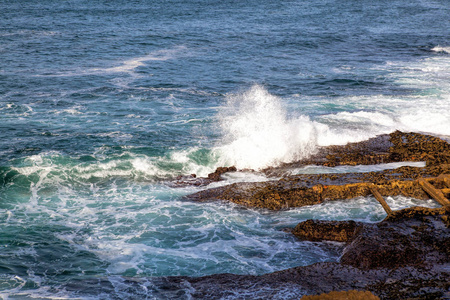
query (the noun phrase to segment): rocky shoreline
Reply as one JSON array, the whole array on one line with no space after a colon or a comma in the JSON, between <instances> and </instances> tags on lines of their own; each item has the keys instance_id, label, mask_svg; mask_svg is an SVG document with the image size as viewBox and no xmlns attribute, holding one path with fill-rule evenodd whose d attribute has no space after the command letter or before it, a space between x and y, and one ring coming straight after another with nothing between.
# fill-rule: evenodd
<instances>
[{"instance_id":1,"label":"rocky shoreline","mask_svg":"<svg viewBox=\"0 0 450 300\"><path fill-rule=\"evenodd\" d=\"M173 277L161 278L159 286L174 291L188 285L191 290L190 294L193 298L208 299L239 298L244 299L299 298L304 295L315 295L337 291L348 291L343 296L324 294L313 299L330 299L334 297L345 299L354 292L353 299L367 299L369 295L383 299L450 299L450 206L446 199L450 193L450 143L436 137L421 134L396 131L388 135L382 135L364 142L322 148L317 154L309 159L264 170L264 174L280 178L272 181L249 183L238 183L202 191L184 198L190 201L230 201L244 206L277 210L370 195L376 189L379 197L401 195L421 199L430 199L430 193L423 188L424 181L431 183L443 199L443 207L436 209L416 207L391 212L387 207L388 217L380 223L367 224L350 221L330 221L308 220L297 225L290 231L300 239L318 242L325 241L334 241L346 244L339 262L317 263L309 266L293 268L260 276L220 274L196 278L184 277ZM425 167L401 167L397 169L366 173L290 175L292 169L310 165L329 166L406 162L425 162ZM220 180L223 173L238 171L233 167L219 169L205 178L178 178L177 184L205 185Z\"/></svg>"},{"instance_id":2,"label":"rocky shoreline","mask_svg":"<svg viewBox=\"0 0 450 300\"><path fill-rule=\"evenodd\" d=\"M449 215L444 208L434 209L416 207L398 211L396 215L376 224L359 224L355 234L348 239L340 262L317 263L309 266L293 268L259 276L224 274L219 274L197 278L185 277L169 277L162 279L158 285L161 289L180 290L184 286L188 285L192 291L190 295L196 299L225 299L229 297L236 299L298 299L303 295L310 295L351 290L368 291L382 299L450 299L450 247ZM311 227L309 231L321 231L327 228L321 221ZM367 293L359 297L355 295L352 299L367 299ZM248 293L253 293L251 298Z\"/></svg>"},{"instance_id":3,"label":"rocky shoreline","mask_svg":"<svg viewBox=\"0 0 450 300\"><path fill-rule=\"evenodd\" d=\"M436 177L442 174L450 174L450 144L443 140L436 137L414 133L405 133L397 131L388 135L382 135L364 142L349 144L345 146L334 146L321 148L318 154L309 159L264 170L266 174L273 176L281 176L281 179L271 181L250 183L244 182L201 191L192 195L187 196L186 199L196 201L225 200L249 207L265 208L275 210L318 204L327 201L338 200L371 195L370 187L373 183L383 196L389 196L402 195L419 199L429 199L428 195L415 180L422 178ZM402 162L425 162L425 167L404 167L376 172L362 173L327 174L311 174L289 175L289 171L295 168L310 165L319 165L326 166L372 164ZM234 167L221 168L208 176L220 181L220 175L228 171L236 171ZM208 179L198 179L206 183Z\"/></svg>"},{"instance_id":4,"label":"rocky shoreline","mask_svg":"<svg viewBox=\"0 0 450 300\"><path fill-rule=\"evenodd\" d=\"M63 289L70 291L117 293L121 286L138 298L168 299L396 299L450 299L450 206L447 199L450 193L450 144L440 138L414 133L397 132L383 135L364 142L323 148L313 157L307 160L264 170L266 174L277 177L273 181L250 183L238 183L210 189L185 197L185 201L229 201L250 207L278 210L352 198L372 194L381 202L384 196L403 195L418 199L441 198L442 208L413 207L394 211L384 207L388 216L379 223L363 223L350 220L344 221L307 220L286 230L301 240L316 243L336 243L342 252L339 262L324 262L292 268L262 275L217 274L200 277L179 276L142 278L134 277L129 278L121 277L119 286L104 278L69 282ZM297 175L291 175L290 171L294 168L313 164L325 166L372 164L404 161L426 162L424 167L402 167L392 170L364 173ZM198 178L194 175L176 178L171 186L204 185L220 180L222 175L228 172L240 172L233 167L220 168L206 178Z\"/></svg>"}]
</instances>

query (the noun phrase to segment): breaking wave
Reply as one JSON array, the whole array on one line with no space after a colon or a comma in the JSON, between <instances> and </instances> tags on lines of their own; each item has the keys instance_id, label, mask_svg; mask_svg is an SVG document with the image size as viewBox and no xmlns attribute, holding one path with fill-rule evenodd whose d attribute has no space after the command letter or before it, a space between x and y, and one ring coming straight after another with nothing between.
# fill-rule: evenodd
<instances>
[{"instance_id":1,"label":"breaking wave","mask_svg":"<svg viewBox=\"0 0 450 300\"><path fill-rule=\"evenodd\" d=\"M450 47L446 47L436 46L432 48L431 51L438 52L450 53Z\"/></svg>"},{"instance_id":2,"label":"breaking wave","mask_svg":"<svg viewBox=\"0 0 450 300\"><path fill-rule=\"evenodd\" d=\"M327 127L312 121L306 116L301 115L295 118L289 118L280 98L270 94L261 86L255 85L246 92L228 96L226 105L219 114L219 120L223 133L223 144L215 149L221 153L222 164L228 164L235 165L239 168L249 168L258 169L306 157L316 151L318 131L326 131Z\"/></svg>"}]
</instances>

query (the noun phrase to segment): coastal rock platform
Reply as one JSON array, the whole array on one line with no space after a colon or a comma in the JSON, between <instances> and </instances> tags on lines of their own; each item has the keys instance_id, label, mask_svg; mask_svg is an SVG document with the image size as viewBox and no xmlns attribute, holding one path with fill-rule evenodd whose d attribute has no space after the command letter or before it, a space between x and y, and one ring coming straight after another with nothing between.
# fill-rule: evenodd
<instances>
[{"instance_id":1,"label":"coastal rock platform","mask_svg":"<svg viewBox=\"0 0 450 300\"><path fill-rule=\"evenodd\" d=\"M229 201L254 208L278 210L352 198L373 194L387 212L387 217L379 223L366 223L351 221L307 220L285 231L296 236L300 240L316 243L328 242L339 243L342 253L339 262L322 262L261 275L216 274L202 277L177 276L141 278L120 278L120 285L112 284L109 280L96 278L89 281L71 281L64 288L69 291L98 291L99 287L105 293L117 293L121 286L126 287L126 291L144 298L151 294L154 299L388 299L450 299L450 206L447 198L450 192L450 145L440 138L414 133L397 132L377 137L365 142L323 148L318 154L306 161L301 161L264 170L268 176L282 177L272 181L234 184L205 190L186 197L185 201ZM425 167L401 167L393 170L365 173L289 175L289 170L295 167L312 164L328 166L363 164L373 164L403 161L425 161ZM383 196L403 195L417 199L435 198L443 207L438 208L414 207L392 211L383 200ZM212 182L221 180L221 176L228 172L240 172L235 167L220 168L206 178L198 178L194 174L184 178L178 178L176 185L207 185Z\"/></svg>"},{"instance_id":2,"label":"coastal rock platform","mask_svg":"<svg viewBox=\"0 0 450 300\"><path fill-rule=\"evenodd\" d=\"M264 170L269 176L281 176L280 179L263 182L242 182L220 187L204 190L186 197L187 200L198 201L224 200L249 207L265 208L275 210L318 204L326 201L348 199L360 196L367 196L372 193L370 187L374 185L382 196L391 196L402 195L419 199L429 199L428 195L419 184L417 179L434 177L444 174L450 174L450 143L433 136L397 131L388 135L382 135L363 142L350 144L343 146L333 146L321 148L318 154L309 159ZM313 174L288 175L289 171L293 168L308 165L318 165L327 166L369 164L400 162L425 162L425 167L413 167L405 166L394 169L367 173ZM217 180L223 172L215 172L221 174L213 177Z\"/></svg>"},{"instance_id":3,"label":"coastal rock platform","mask_svg":"<svg viewBox=\"0 0 450 300\"><path fill-rule=\"evenodd\" d=\"M268 182L240 183L204 190L184 198L191 201L229 201L248 207L278 210L317 204L327 201L335 201L373 194L385 209L388 215L383 221L375 224L368 224L351 221L332 221L308 220L289 230L300 239L316 242L327 241L346 243L339 262L327 262L293 268L259 276L226 274L219 274L197 278L183 277L169 277L162 279L162 285L175 290L189 284L192 298L223 299L227 298L240 299L298 299L305 295L320 295L313 299L329 299L330 295L346 297L354 294L357 300L367 296L384 299L450 299L450 203L447 199L450 192L450 144L440 138L421 134L396 131L388 135L382 135L366 141L342 146L322 147L317 154L308 159L263 170L266 175L279 178ZM404 167L376 172L333 174L309 174L291 175L290 170L308 165L333 167L341 165L377 164L406 161L426 163L423 167ZM392 212L383 201L383 196L403 195L417 199L435 198L443 207L439 208L414 207ZM209 177L217 181L222 174L235 168L219 170Z\"/></svg>"}]
</instances>

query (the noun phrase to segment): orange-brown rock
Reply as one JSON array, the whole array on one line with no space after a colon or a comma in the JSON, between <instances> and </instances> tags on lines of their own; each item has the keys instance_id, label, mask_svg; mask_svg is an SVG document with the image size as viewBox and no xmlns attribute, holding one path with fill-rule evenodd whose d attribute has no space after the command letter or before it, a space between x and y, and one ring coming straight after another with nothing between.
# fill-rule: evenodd
<instances>
[{"instance_id":1,"label":"orange-brown rock","mask_svg":"<svg viewBox=\"0 0 450 300\"><path fill-rule=\"evenodd\" d=\"M434 177L444 174L450 174L450 144L443 140L436 137L414 133L405 133L397 131L388 135L382 135L364 142L349 144L345 146L332 146L323 148L320 153L307 160L265 170L266 174L279 175L284 174L291 168L311 164L331 165L348 164L371 164L383 162L416 161L426 161L426 167L402 167L392 170L364 173L286 175L280 180L256 183L236 183L231 185L203 191L186 197L188 199L199 201L216 200L227 200L244 206L264 208L275 210L317 204L329 200L349 199L354 197L370 195L369 184L374 183L382 196L391 196L402 195L419 199L428 199L429 197L418 184L415 180L422 177ZM220 178L223 169L228 172L228 168L219 169L210 176L212 178Z\"/></svg>"},{"instance_id":2,"label":"orange-brown rock","mask_svg":"<svg viewBox=\"0 0 450 300\"><path fill-rule=\"evenodd\" d=\"M416 133L407 133L399 131L378 136L361 142L351 143L341 146L329 146L319 148L316 154L309 158L291 163L287 163L277 167L272 167L265 170L266 174L280 175L284 174L286 169L308 165L322 165L332 167L340 165L371 165L375 164L408 161L425 161L428 166L435 166L450 163L450 144L447 142L437 137Z\"/></svg>"},{"instance_id":3,"label":"orange-brown rock","mask_svg":"<svg viewBox=\"0 0 450 300\"><path fill-rule=\"evenodd\" d=\"M444 164L448 164L450 161L450 144L439 138L432 136L415 133L405 133L398 131L390 134L390 141L394 145L389 149L390 159L397 161L417 161L421 160L427 162L427 166Z\"/></svg>"},{"instance_id":4,"label":"orange-brown rock","mask_svg":"<svg viewBox=\"0 0 450 300\"><path fill-rule=\"evenodd\" d=\"M302 297L301 300L380 300L380 298L372 294L371 292L367 291L361 291L352 290L348 291L333 291L329 293L325 293L318 295L307 295Z\"/></svg>"},{"instance_id":5,"label":"orange-brown rock","mask_svg":"<svg viewBox=\"0 0 450 300\"><path fill-rule=\"evenodd\" d=\"M429 197L416 181L408 180L388 179L380 173L376 174L362 173L364 174L350 174L323 176L310 176L308 181L304 180L304 176L293 178L274 181L255 183L237 183L230 185L206 190L187 196L186 199L197 201L220 200L225 200L249 207L265 208L275 210L318 204L324 201L331 201L354 198L360 196L367 196L371 194L370 188L371 182L380 182L375 185L382 196L393 196L402 195L419 199L429 199ZM354 181L366 179L370 178L372 174L372 179L379 179L371 181L337 185L331 184L322 184L336 181L340 182L345 179L349 181ZM312 183L316 183L316 185L308 186Z\"/></svg>"}]
</instances>

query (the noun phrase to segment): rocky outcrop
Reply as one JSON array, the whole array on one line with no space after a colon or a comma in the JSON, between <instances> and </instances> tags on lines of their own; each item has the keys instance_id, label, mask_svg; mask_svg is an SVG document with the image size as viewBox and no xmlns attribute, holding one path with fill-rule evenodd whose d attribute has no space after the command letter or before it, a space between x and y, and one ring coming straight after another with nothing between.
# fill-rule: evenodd
<instances>
[{"instance_id":1,"label":"rocky outcrop","mask_svg":"<svg viewBox=\"0 0 450 300\"><path fill-rule=\"evenodd\" d=\"M334 221L312 220L308 220L298 224L294 229L292 233L300 239L304 240L313 241L326 241L347 242L353 239L354 236L360 231L363 226L362 224L354 221Z\"/></svg>"},{"instance_id":2,"label":"rocky outcrop","mask_svg":"<svg viewBox=\"0 0 450 300\"><path fill-rule=\"evenodd\" d=\"M233 166L229 167L220 167L215 170L215 172L208 174L207 178L199 177L195 174L193 174L186 176L181 175L176 177L174 180L168 182L167 184L173 187L196 186L205 186L210 184L213 182L221 181L222 179L221 175L229 172L233 172L237 171L236 167Z\"/></svg>"},{"instance_id":3,"label":"rocky outcrop","mask_svg":"<svg viewBox=\"0 0 450 300\"><path fill-rule=\"evenodd\" d=\"M442 208L436 209L417 207L390 212L384 221L374 224L365 224L352 221L330 221L308 220L297 225L291 232L301 239L315 242L322 241L332 241L346 243L340 262L324 262L307 266L297 267L259 276L251 275L219 274L201 277L121 278L127 290L134 289L133 294L148 298L148 291L155 299L299 299L306 295L314 296L303 299L354 299L368 299L374 295L382 299L450 299L450 206L444 200ZM414 133L403 133L398 131L388 135L383 135L360 143L322 148L319 153L307 160L264 170L266 174L284 177L274 181L254 183L238 183L213 189L208 189L185 198L194 201L223 200L231 201L245 206L265 208L276 210L368 195L376 190L380 197L400 194L419 199L426 199L430 196L422 189L424 180L431 183L444 197L450 195L450 177L441 174L450 174L450 144L438 138ZM289 169L310 164L329 166L385 163L399 161L426 161L426 167L402 167L394 170L366 173L326 174L285 176ZM82 292L100 287L107 293L117 293L121 287L106 280L96 278L91 281L78 282L74 280L64 287L67 291L74 290L83 296ZM180 186L188 184L204 185L220 179L223 173L237 171L233 168L220 168L206 178L198 178L194 175L177 178L174 184Z\"/></svg>"},{"instance_id":4,"label":"rocky outcrop","mask_svg":"<svg viewBox=\"0 0 450 300\"><path fill-rule=\"evenodd\" d=\"M196 201L223 200L230 201L241 205L276 210L315 204L341 199L348 199L360 196L366 196L371 195L370 184L374 183L382 196L391 196L402 195L419 199L429 199L428 195L415 180L424 177L433 177L443 174L450 174L450 145L445 141L435 137L413 133L403 133L398 131L388 135L383 135L365 142L350 144L346 146L335 146L324 148L322 152L308 160L265 170L266 174L285 174L287 169L304 164L339 165L340 164L367 164L383 162L416 161L426 161L426 167L402 167L392 170L364 173L328 174L298 175L288 175L278 180L255 183L237 183L230 185L202 191L186 197L186 199Z\"/></svg>"},{"instance_id":5,"label":"rocky outcrop","mask_svg":"<svg viewBox=\"0 0 450 300\"><path fill-rule=\"evenodd\" d=\"M252 183L237 183L226 186L205 190L185 197L186 200L198 201L225 200L249 207L265 208L273 210L277 210L317 204L327 201L331 201L354 198L360 196L369 196L371 192L370 188L373 182L377 183L375 186L382 196L393 196L402 195L419 199L429 199L429 196L415 180L402 180L398 179L402 171L405 167L384 172L334 175L326 174L310 176L301 176L293 178L286 178L275 181ZM343 184L339 184L343 181L349 181L355 183ZM444 171L450 173L450 170L446 169ZM417 174L422 173L418 169Z\"/></svg>"},{"instance_id":6,"label":"rocky outcrop","mask_svg":"<svg viewBox=\"0 0 450 300\"><path fill-rule=\"evenodd\" d=\"M408 266L413 266L422 267L426 265L431 266L450 263L450 229L448 226L448 216L444 208L438 209L430 209L422 207L415 207L402 210L389 217L385 221L375 224L365 224L353 240L350 245L346 247L341 259L341 263L353 266L362 269L391 268L396 268Z\"/></svg>"},{"instance_id":7,"label":"rocky outcrop","mask_svg":"<svg viewBox=\"0 0 450 300\"><path fill-rule=\"evenodd\" d=\"M317 154L307 159L291 163L282 164L281 166L268 168L263 171L268 174L277 175L283 175L287 169L309 165L320 165L332 167L340 165L370 165L395 162L408 161L423 161L427 162L427 166L446 164L450 164L450 144L443 140L434 136L427 135L416 133L407 133L399 131L378 136L365 141L339 146L332 146L322 147L318 150Z\"/></svg>"},{"instance_id":8,"label":"rocky outcrop","mask_svg":"<svg viewBox=\"0 0 450 300\"><path fill-rule=\"evenodd\" d=\"M238 299L269 299L273 298L298 299L304 295L315 295L337 291L368 291L382 299L450 299L450 247L450 230L448 220L449 214L444 208L432 209L417 207L399 211L378 224L363 224L350 240L344 250L340 263L317 263L309 266L293 268L260 276L221 274L195 278L185 277L168 277L161 280L161 285L173 289L190 286L190 296L195 299L221 299L234 296ZM324 225L319 222L313 222L320 227Z\"/></svg>"},{"instance_id":9,"label":"rocky outcrop","mask_svg":"<svg viewBox=\"0 0 450 300\"><path fill-rule=\"evenodd\" d=\"M226 173L229 172L233 172L237 171L237 168L233 166L229 167L220 167L215 170L215 172L208 174L208 179L212 181L220 181L221 179L221 175Z\"/></svg>"},{"instance_id":10,"label":"rocky outcrop","mask_svg":"<svg viewBox=\"0 0 450 300\"><path fill-rule=\"evenodd\" d=\"M382 299L450 299L450 205L444 202L444 207L437 209L418 207L390 212L384 221L374 224L365 224L352 221L330 221L308 220L297 225L291 232L301 239L315 242L322 241L342 242L346 244L339 262L328 262L293 268L259 276L226 274L219 274L197 278L185 277L175 277L159 278L159 283L155 285L175 291L189 287L189 297L196 299L212 299L235 298L268 299L272 298L297 299L306 295L318 295L319 299L330 297L349 297L367 291ZM314 156L309 159L264 170L267 175L283 177L273 181L253 183L238 183L213 189L208 189L185 198L192 201L227 200L241 205L275 210L370 195L375 192L381 196L403 195L419 199L429 199L429 191L423 187L424 181L430 183L444 196L450 196L450 177L442 175L450 173L450 145L440 138L414 133L403 133L398 131L388 135L383 135L364 142L323 148ZM286 175L290 169L312 164L328 166L384 163L401 161L426 161L426 167L404 167L380 172L362 173L301 175ZM221 178L218 170L218 176L210 175L214 178Z\"/></svg>"}]
</instances>

